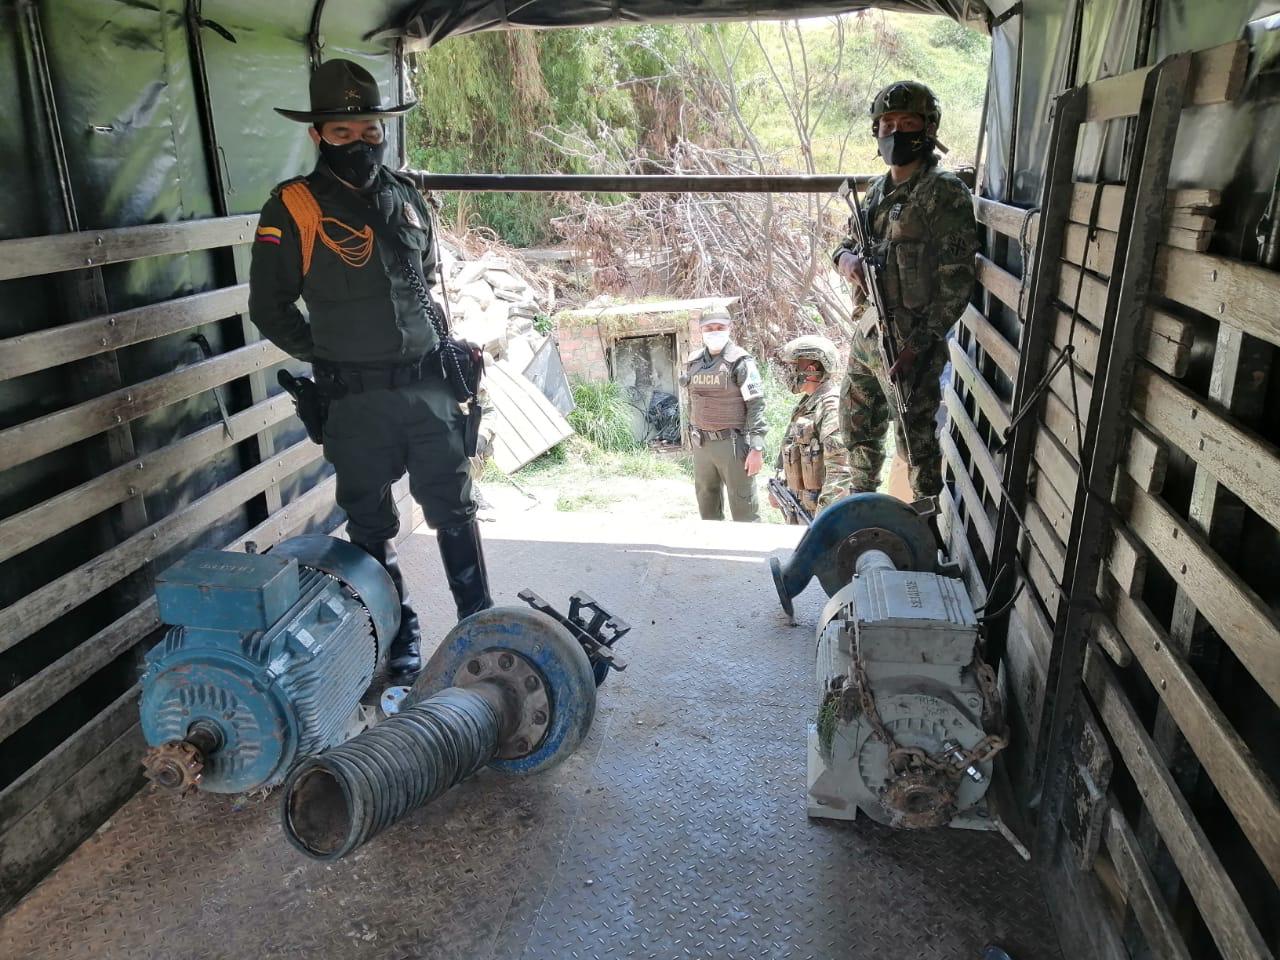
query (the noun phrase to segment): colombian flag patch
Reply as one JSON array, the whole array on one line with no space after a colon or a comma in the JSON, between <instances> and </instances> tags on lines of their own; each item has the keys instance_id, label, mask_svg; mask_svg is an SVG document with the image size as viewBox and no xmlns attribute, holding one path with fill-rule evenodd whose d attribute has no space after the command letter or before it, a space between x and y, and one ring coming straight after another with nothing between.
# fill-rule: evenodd
<instances>
[{"instance_id":1,"label":"colombian flag patch","mask_svg":"<svg viewBox=\"0 0 1280 960\"><path fill-rule=\"evenodd\" d=\"M280 228L272 227L259 227L256 231L256 240L259 242L265 242L279 245L281 241L282 232Z\"/></svg>"}]
</instances>

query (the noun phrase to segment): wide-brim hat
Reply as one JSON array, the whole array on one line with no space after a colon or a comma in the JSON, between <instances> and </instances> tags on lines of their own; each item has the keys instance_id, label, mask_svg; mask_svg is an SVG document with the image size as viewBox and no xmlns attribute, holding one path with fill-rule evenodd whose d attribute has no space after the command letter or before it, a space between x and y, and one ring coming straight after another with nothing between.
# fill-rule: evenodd
<instances>
[{"instance_id":1,"label":"wide-brim hat","mask_svg":"<svg viewBox=\"0 0 1280 960\"><path fill-rule=\"evenodd\" d=\"M312 73L309 85L311 108L305 111L275 108L278 113L292 120L309 123L343 120L378 119L401 116L416 107L416 101L390 106L382 105L380 91L376 80L368 71L352 61L339 59L325 62Z\"/></svg>"}]
</instances>

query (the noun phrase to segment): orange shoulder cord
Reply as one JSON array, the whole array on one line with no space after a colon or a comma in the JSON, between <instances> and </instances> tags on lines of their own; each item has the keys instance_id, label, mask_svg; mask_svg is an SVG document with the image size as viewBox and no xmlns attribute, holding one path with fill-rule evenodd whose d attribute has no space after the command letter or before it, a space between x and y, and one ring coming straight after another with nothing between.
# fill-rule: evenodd
<instances>
[{"instance_id":1,"label":"orange shoulder cord","mask_svg":"<svg viewBox=\"0 0 1280 960\"><path fill-rule=\"evenodd\" d=\"M298 227L301 243L302 270L304 277L309 271L316 236L347 265L354 268L362 268L369 260L374 246L374 234L371 226L367 225L359 231L334 218L323 216L321 208L310 190L304 182L299 181L286 185L281 192L281 199ZM333 239L326 230L326 224L331 224L345 232L339 240Z\"/></svg>"}]
</instances>

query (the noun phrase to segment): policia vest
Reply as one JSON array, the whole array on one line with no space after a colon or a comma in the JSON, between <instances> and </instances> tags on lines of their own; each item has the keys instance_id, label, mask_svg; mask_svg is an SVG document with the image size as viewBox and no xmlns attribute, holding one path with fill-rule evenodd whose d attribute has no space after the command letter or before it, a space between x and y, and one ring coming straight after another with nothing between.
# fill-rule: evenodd
<instances>
[{"instance_id":1,"label":"policia vest","mask_svg":"<svg viewBox=\"0 0 1280 960\"><path fill-rule=\"evenodd\" d=\"M690 398L690 420L693 427L703 431L743 430L746 424L746 403L735 376L739 364L748 358L749 353L731 341L718 355L711 356L702 351L689 360L686 372L688 390Z\"/></svg>"}]
</instances>

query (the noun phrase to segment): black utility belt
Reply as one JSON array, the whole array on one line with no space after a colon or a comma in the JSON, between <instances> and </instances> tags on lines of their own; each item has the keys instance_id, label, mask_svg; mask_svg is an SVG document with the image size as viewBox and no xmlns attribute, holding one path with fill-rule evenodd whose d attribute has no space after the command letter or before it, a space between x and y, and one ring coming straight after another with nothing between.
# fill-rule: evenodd
<instances>
[{"instance_id":1,"label":"black utility belt","mask_svg":"<svg viewBox=\"0 0 1280 960\"><path fill-rule=\"evenodd\" d=\"M439 352L433 351L414 360L393 364L347 364L316 360L313 364L317 386L328 396L334 397L376 390L395 389L430 379L439 379L443 377Z\"/></svg>"}]
</instances>

